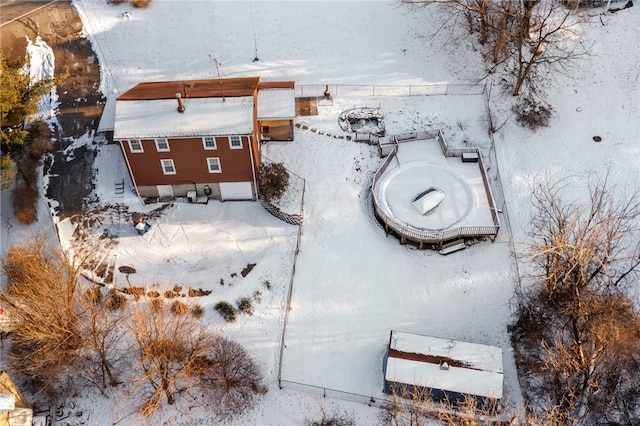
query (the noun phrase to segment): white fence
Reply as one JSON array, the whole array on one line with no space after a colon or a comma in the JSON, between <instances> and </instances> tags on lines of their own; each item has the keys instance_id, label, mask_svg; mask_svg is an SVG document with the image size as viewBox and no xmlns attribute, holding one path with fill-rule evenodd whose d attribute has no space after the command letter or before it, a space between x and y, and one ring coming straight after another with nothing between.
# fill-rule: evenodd
<instances>
[{"instance_id":1,"label":"white fence","mask_svg":"<svg viewBox=\"0 0 640 426\"><path fill-rule=\"evenodd\" d=\"M295 97L324 97L327 89L332 97L340 96L342 97L351 96L423 96L446 95L481 95L485 93L485 85L475 84L461 84L433 83L432 84L416 85L347 85L337 84L295 85Z\"/></svg>"}]
</instances>

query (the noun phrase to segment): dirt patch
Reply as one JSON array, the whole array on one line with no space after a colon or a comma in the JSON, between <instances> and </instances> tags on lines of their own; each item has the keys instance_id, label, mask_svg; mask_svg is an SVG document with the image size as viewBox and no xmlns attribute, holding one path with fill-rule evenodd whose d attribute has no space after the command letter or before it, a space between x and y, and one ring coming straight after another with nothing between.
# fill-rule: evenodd
<instances>
[{"instance_id":1,"label":"dirt patch","mask_svg":"<svg viewBox=\"0 0 640 426\"><path fill-rule=\"evenodd\" d=\"M54 154L51 159L45 162L45 173L50 175L47 197L58 202L57 212L64 218L82 212L85 207L86 200L92 189L93 164L95 156L95 146L93 142L71 150L66 149L79 137L88 133L92 135L97 128L106 98L99 92L100 74L99 63L88 39L84 38L82 23L76 11L69 1L59 1L43 6L43 2L12 2L3 4L0 8L3 25L0 29L0 47L10 58L22 58L26 55L27 38L33 41L38 34L53 50L55 57L55 71L58 76L67 69L69 74L66 80L56 88L59 102L58 123L53 133Z\"/></svg>"}]
</instances>

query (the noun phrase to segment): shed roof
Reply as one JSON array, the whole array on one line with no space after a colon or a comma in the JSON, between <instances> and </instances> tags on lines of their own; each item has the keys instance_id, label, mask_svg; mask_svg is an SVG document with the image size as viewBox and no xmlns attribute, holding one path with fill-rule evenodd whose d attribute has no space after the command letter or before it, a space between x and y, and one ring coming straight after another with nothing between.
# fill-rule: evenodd
<instances>
[{"instance_id":1,"label":"shed roof","mask_svg":"<svg viewBox=\"0 0 640 426\"><path fill-rule=\"evenodd\" d=\"M184 98L238 97L252 96L258 88L259 77L246 77L244 78L208 79L202 80L183 80L156 82L144 82L136 85L118 97L118 100L144 100L175 99L176 93L180 93Z\"/></svg>"},{"instance_id":2,"label":"shed roof","mask_svg":"<svg viewBox=\"0 0 640 426\"><path fill-rule=\"evenodd\" d=\"M503 378L502 355L502 348L491 346L457 341L396 331L392 331L390 340L388 356L386 361L385 380L391 382L425 387L464 394L497 399L502 398ZM440 367L440 362L447 362L448 370Z\"/></svg>"},{"instance_id":3,"label":"shed roof","mask_svg":"<svg viewBox=\"0 0 640 426\"><path fill-rule=\"evenodd\" d=\"M295 118L295 94L293 88L276 88L272 89L260 89L258 93L258 119L262 120L267 119L291 119Z\"/></svg>"},{"instance_id":4,"label":"shed roof","mask_svg":"<svg viewBox=\"0 0 640 426\"><path fill-rule=\"evenodd\" d=\"M253 100L251 96L225 98L184 98L185 111L181 113L177 111L178 103L174 95L169 99L141 100L122 100L121 96L115 104L114 140L162 137L189 137L211 135L235 135L251 134L253 127Z\"/></svg>"}]
</instances>

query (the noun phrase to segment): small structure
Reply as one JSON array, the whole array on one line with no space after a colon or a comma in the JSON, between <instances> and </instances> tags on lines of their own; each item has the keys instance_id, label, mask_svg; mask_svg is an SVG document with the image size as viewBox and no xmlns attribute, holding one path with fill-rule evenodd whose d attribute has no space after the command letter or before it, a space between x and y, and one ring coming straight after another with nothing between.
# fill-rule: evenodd
<instances>
[{"instance_id":1,"label":"small structure","mask_svg":"<svg viewBox=\"0 0 640 426\"><path fill-rule=\"evenodd\" d=\"M8 374L4 370L0 374L0 426L32 426L33 422L33 407L20 392Z\"/></svg>"},{"instance_id":2,"label":"small structure","mask_svg":"<svg viewBox=\"0 0 640 426\"><path fill-rule=\"evenodd\" d=\"M502 350L498 347L457 341L391 330L389 345L384 362L384 392L410 398L415 395L428 394L435 402L445 400L453 402L463 402L466 397L474 397L480 406L486 403L501 399L503 390Z\"/></svg>"},{"instance_id":3,"label":"small structure","mask_svg":"<svg viewBox=\"0 0 640 426\"><path fill-rule=\"evenodd\" d=\"M119 143L132 181L139 196L148 199L191 195L191 199L198 200L203 197L225 200L257 200L257 175L261 160L260 140L292 140L295 111L294 81L272 82L261 82L259 77L242 78L167 81L139 83L107 104L98 130L106 133L113 132L113 140Z\"/></svg>"},{"instance_id":4,"label":"small structure","mask_svg":"<svg viewBox=\"0 0 640 426\"><path fill-rule=\"evenodd\" d=\"M261 82L259 86L258 95L258 109L257 113L261 137L261 141L292 141L294 138L294 121L296 113L295 96L293 82Z\"/></svg>"}]
</instances>

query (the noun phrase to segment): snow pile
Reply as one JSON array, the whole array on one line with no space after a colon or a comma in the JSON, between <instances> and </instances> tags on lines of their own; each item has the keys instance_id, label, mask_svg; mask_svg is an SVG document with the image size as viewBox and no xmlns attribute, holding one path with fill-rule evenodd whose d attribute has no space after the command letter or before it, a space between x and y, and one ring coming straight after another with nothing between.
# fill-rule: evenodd
<instances>
[{"instance_id":1,"label":"snow pile","mask_svg":"<svg viewBox=\"0 0 640 426\"><path fill-rule=\"evenodd\" d=\"M40 81L53 78L55 69L55 57L52 48L38 35L33 43L27 36L27 45L26 50L29 61L27 66L30 82L33 84ZM37 113L29 119L33 120L45 120L53 118L57 104L58 98L54 87L49 94L43 95L39 102L39 108Z\"/></svg>"},{"instance_id":2,"label":"snow pile","mask_svg":"<svg viewBox=\"0 0 640 426\"><path fill-rule=\"evenodd\" d=\"M55 59L52 48L38 36L37 36L34 43L27 37L27 45L26 50L29 57L29 65L28 69L31 83L35 83L42 80L54 77Z\"/></svg>"}]
</instances>

